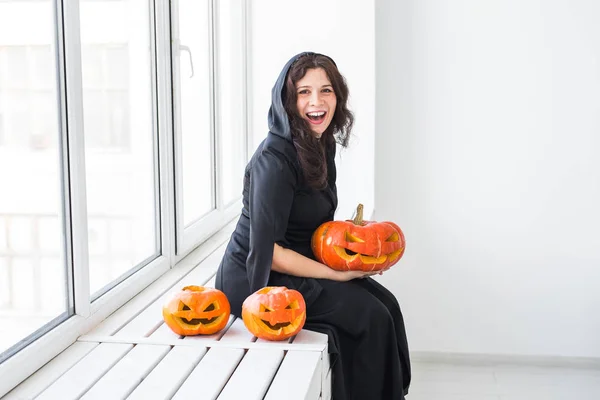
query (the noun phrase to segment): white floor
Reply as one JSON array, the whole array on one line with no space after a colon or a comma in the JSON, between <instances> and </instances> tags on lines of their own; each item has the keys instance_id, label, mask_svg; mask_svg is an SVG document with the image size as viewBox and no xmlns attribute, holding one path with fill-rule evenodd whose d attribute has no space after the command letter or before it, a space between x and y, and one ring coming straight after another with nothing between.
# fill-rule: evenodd
<instances>
[{"instance_id":1,"label":"white floor","mask_svg":"<svg viewBox=\"0 0 600 400\"><path fill-rule=\"evenodd\" d=\"M592 369L524 366L501 364L494 366L487 365L483 366L462 364L413 362L413 379L407 400L600 400L600 369Z\"/></svg>"}]
</instances>

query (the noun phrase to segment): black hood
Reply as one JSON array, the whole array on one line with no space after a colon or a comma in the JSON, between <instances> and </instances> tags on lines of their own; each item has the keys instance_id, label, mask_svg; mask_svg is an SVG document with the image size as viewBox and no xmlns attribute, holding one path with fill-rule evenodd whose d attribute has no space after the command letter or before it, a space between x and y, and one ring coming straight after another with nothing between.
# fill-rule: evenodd
<instances>
[{"instance_id":1,"label":"black hood","mask_svg":"<svg viewBox=\"0 0 600 400\"><path fill-rule=\"evenodd\" d=\"M292 141L291 132L288 117L283 104L283 92L285 87L285 83L288 72L292 64L301 57L305 55L319 54L312 52L302 52L291 58L286 64L282 70L272 90L272 103L268 115L268 121L269 131L287 140ZM325 57L332 59L330 57L326 56ZM331 60L335 64L335 61Z\"/></svg>"}]
</instances>

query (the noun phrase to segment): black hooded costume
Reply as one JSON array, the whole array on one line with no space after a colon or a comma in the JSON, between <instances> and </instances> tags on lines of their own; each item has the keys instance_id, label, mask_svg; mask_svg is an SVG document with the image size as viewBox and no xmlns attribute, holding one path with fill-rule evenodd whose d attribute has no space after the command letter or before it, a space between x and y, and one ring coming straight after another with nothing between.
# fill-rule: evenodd
<instances>
[{"instance_id":1,"label":"black hooded costume","mask_svg":"<svg viewBox=\"0 0 600 400\"><path fill-rule=\"evenodd\" d=\"M287 275L271 270L274 242L315 260L310 244L312 234L320 224L333 219L337 204L335 146L327 152L328 184L324 190L315 190L303 183L302 173L282 99L287 73L293 63L305 52L292 58L284 67L272 91L272 103L269 113L269 132L252 157L245 170L243 193L243 209L217 273L216 287L224 292L230 301L232 313L240 318L242 305L247 296L266 286L285 286L299 291L304 297L307 307L307 318L304 328L328 334L332 363L333 399L381 400L402 399L407 392L411 377L408 348L403 319L398 303L393 294L371 278L340 282L325 279L305 278Z\"/></svg>"}]
</instances>

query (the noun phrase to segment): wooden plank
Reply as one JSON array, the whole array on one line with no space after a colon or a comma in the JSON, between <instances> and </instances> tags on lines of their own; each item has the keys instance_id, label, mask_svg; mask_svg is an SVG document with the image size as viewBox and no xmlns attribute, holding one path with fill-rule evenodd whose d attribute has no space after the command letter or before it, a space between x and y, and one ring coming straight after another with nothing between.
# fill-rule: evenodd
<instances>
[{"instance_id":1,"label":"wooden plank","mask_svg":"<svg viewBox=\"0 0 600 400\"><path fill-rule=\"evenodd\" d=\"M168 341L182 339L183 337L179 335L174 332L163 322L156 331L155 331L148 337L150 338L159 341L170 342Z\"/></svg>"},{"instance_id":2,"label":"wooden plank","mask_svg":"<svg viewBox=\"0 0 600 400\"><path fill-rule=\"evenodd\" d=\"M208 349L199 347L196 348L174 347L142 382L127 399L130 400L143 400L152 399L154 400L171 399L205 354Z\"/></svg>"},{"instance_id":3,"label":"wooden plank","mask_svg":"<svg viewBox=\"0 0 600 400\"><path fill-rule=\"evenodd\" d=\"M331 390L331 378L329 375L329 381L327 378L330 371L330 356L328 353L328 336L325 334L305 329L303 329L296 336L292 342L296 345L303 346L309 344L321 344L325 346L322 357L323 362L322 369L322 379L323 385L327 386L327 382L329 382L329 387L322 388L322 392L325 393Z\"/></svg>"},{"instance_id":4,"label":"wooden plank","mask_svg":"<svg viewBox=\"0 0 600 400\"><path fill-rule=\"evenodd\" d=\"M260 350L249 350L240 363L219 396L218 400L262 400L279 367L285 351L277 349L262 349Z\"/></svg>"},{"instance_id":5,"label":"wooden plank","mask_svg":"<svg viewBox=\"0 0 600 400\"><path fill-rule=\"evenodd\" d=\"M331 369L329 369L323 382L322 381L321 394L323 400L330 400L332 397L332 373Z\"/></svg>"},{"instance_id":6,"label":"wooden plank","mask_svg":"<svg viewBox=\"0 0 600 400\"><path fill-rule=\"evenodd\" d=\"M156 399L171 399L209 349L203 346L192 347L182 346L175 346L134 392L129 398L145 399L149 398ZM212 335L208 335L190 336L182 337L174 333L164 322L150 337L154 339L163 340L169 340L174 338L193 341L194 343L218 341L231 325L236 318L231 315L228 323L224 329L217 333Z\"/></svg>"},{"instance_id":7,"label":"wooden plank","mask_svg":"<svg viewBox=\"0 0 600 400\"><path fill-rule=\"evenodd\" d=\"M206 287L214 288L215 287L216 279L216 275L215 275L207 282L203 285Z\"/></svg>"},{"instance_id":8,"label":"wooden plank","mask_svg":"<svg viewBox=\"0 0 600 400\"><path fill-rule=\"evenodd\" d=\"M263 342L259 341L253 342L219 341L215 340L208 342L201 341L201 336L193 338L197 340L181 339L162 339L158 340L151 337L138 337L130 336L122 338L111 336L97 336L93 335L89 336L80 336L79 341L88 342L115 343L177 346L196 347L232 348L255 349L271 349L276 348L282 350L317 351L323 351L326 345L318 344L296 344L285 342Z\"/></svg>"},{"instance_id":9,"label":"wooden plank","mask_svg":"<svg viewBox=\"0 0 600 400\"><path fill-rule=\"evenodd\" d=\"M314 400L318 399L321 393L321 380L322 354L318 352L310 352L288 351L284 358L270 387L265 398L267 400L277 400L281 399L292 400L303 400L307 399Z\"/></svg>"},{"instance_id":10,"label":"wooden plank","mask_svg":"<svg viewBox=\"0 0 600 400\"><path fill-rule=\"evenodd\" d=\"M130 344L112 344L102 343L96 347L88 354L39 395L35 400L54 400L59 399L63 400L78 399L86 392L108 371L126 354L134 347Z\"/></svg>"},{"instance_id":11,"label":"wooden plank","mask_svg":"<svg viewBox=\"0 0 600 400\"><path fill-rule=\"evenodd\" d=\"M173 398L173 400L186 400L190 398L192 393L203 400L212 400L216 399L244 355L244 349L228 348L214 348L209 350L182 385Z\"/></svg>"},{"instance_id":12,"label":"wooden plank","mask_svg":"<svg viewBox=\"0 0 600 400\"><path fill-rule=\"evenodd\" d=\"M234 344L238 343L242 345L252 342L255 338L246 328L241 318L236 318L225 333L220 340L220 342Z\"/></svg>"},{"instance_id":13,"label":"wooden plank","mask_svg":"<svg viewBox=\"0 0 600 400\"><path fill-rule=\"evenodd\" d=\"M137 345L104 375L82 398L85 400L124 399L130 394L170 350L170 346L151 346Z\"/></svg>"},{"instance_id":14,"label":"wooden plank","mask_svg":"<svg viewBox=\"0 0 600 400\"><path fill-rule=\"evenodd\" d=\"M107 335L111 335L123 328L131 319L137 316L145 310L149 304L155 302L162 303L174 288L182 287L188 284L198 284L198 282L204 283L216 272L220 259L225 252L226 243L222 243L214 252L208 252L207 249L211 249L211 246L200 246L201 251L197 254L194 252L184 259L174 268L162 277L108 317L101 323L88 333L90 334ZM222 241L222 237L218 239L215 235L215 239Z\"/></svg>"},{"instance_id":15,"label":"wooden plank","mask_svg":"<svg viewBox=\"0 0 600 400\"><path fill-rule=\"evenodd\" d=\"M189 398L191 393L196 393L198 388L202 388L202 399L216 399L244 355L245 351L240 345L251 342L255 338L245 327L242 320L232 318L231 324L218 343L227 344L232 347L226 348L222 348L212 347L202 359L175 395L174 399L184 400ZM187 337L185 341L200 343L207 342L201 337Z\"/></svg>"},{"instance_id":16,"label":"wooden plank","mask_svg":"<svg viewBox=\"0 0 600 400\"><path fill-rule=\"evenodd\" d=\"M47 388L84 357L92 351L99 344L92 342L75 342L64 351L57 356L44 366L2 398L3 400L32 399L39 395L41 392Z\"/></svg>"}]
</instances>

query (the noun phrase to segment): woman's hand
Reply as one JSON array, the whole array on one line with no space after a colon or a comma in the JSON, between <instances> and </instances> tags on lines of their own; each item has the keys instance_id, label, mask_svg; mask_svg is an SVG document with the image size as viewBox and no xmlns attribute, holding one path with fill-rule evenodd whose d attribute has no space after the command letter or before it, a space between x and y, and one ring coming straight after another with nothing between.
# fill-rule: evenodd
<instances>
[{"instance_id":1,"label":"woman's hand","mask_svg":"<svg viewBox=\"0 0 600 400\"><path fill-rule=\"evenodd\" d=\"M359 279L368 277L376 274L380 274L380 271L335 271L334 276L333 274L332 280L343 282L348 281L355 279Z\"/></svg>"}]
</instances>

